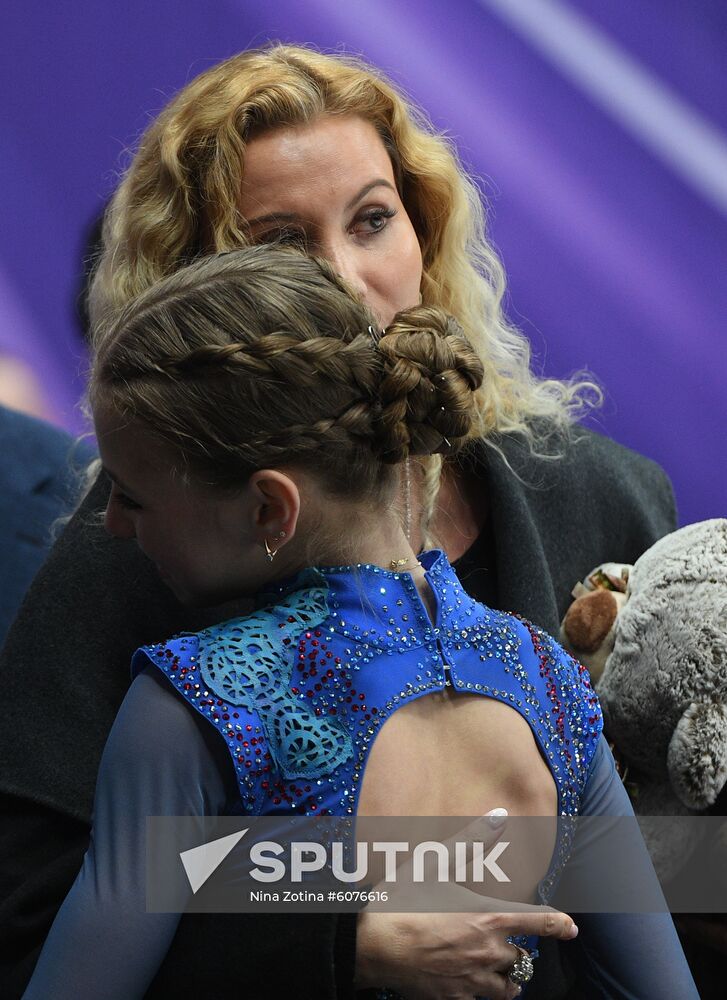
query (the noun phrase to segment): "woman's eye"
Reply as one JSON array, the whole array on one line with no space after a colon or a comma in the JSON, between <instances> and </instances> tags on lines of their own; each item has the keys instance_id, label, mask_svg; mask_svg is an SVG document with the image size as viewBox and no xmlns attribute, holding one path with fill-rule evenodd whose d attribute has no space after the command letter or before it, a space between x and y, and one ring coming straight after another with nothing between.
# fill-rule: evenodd
<instances>
[{"instance_id":1,"label":"woman's eye","mask_svg":"<svg viewBox=\"0 0 727 1000\"><path fill-rule=\"evenodd\" d=\"M302 250L306 249L308 242L307 235L303 230L290 227L282 227L284 228L270 230L258 235L254 239L254 244L274 245L286 247L291 247Z\"/></svg>"},{"instance_id":2,"label":"woman's eye","mask_svg":"<svg viewBox=\"0 0 727 1000\"><path fill-rule=\"evenodd\" d=\"M303 250L307 247L308 242L306 233L302 230L290 229L284 229L280 231L277 242L284 246L297 248Z\"/></svg>"},{"instance_id":3,"label":"woman's eye","mask_svg":"<svg viewBox=\"0 0 727 1000\"><path fill-rule=\"evenodd\" d=\"M361 214L354 223L353 231L359 234L368 235L374 235L385 229L390 219L394 217L397 213L395 209L372 208Z\"/></svg>"}]
</instances>

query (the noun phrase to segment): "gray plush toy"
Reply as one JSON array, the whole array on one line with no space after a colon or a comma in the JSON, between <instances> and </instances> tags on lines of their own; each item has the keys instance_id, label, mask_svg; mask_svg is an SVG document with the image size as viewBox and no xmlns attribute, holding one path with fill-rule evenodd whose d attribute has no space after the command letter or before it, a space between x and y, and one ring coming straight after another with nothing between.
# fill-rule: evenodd
<instances>
[{"instance_id":1,"label":"gray plush toy","mask_svg":"<svg viewBox=\"0 0 727 1000\"><path fill-rule=\"evenodd\" d=\"M598 568L574 593L576 598L561 625L561 641L589 668L603 708L606 733L629 772L623 775L637 813L643 816L673 816L675 822L645 827L643 831L660 878L671 878L697 847L690 824L680 824L676 817L695 815L714 805L727 780L727 519L715 519L687 526L659 540L631 567L610 563Z\"/></svg>"}]
</instances>

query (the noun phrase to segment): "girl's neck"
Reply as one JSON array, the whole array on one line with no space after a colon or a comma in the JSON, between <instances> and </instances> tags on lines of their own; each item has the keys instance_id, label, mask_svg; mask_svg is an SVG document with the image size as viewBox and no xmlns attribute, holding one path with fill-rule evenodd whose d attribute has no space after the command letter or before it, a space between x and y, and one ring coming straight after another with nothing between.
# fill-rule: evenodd
<instances>
[{"instance_id":1,"label":"girl's neck","mask_svg":"<svg viewBox=\"0 0 727 1000\"><path fill-rule=\"evenodd\" d=\"M397 571L410 574L431 617L434 617L434 603L431 590L426 580L424 569L419 562L417 556L400 523L397 515L377 519L374 524L352 518L346 522L340 537L332 537L329 542L316 547L315 559L307 558L302 561L307 565L331 566L365 564L377 566L390 571Z\"/></svg>"},{"instance_id":2,"label":"girl's neck","mask_svg":"<svg viewBox=\"0 0 727 1000\"><path fill-rule=\"evenodd\" d=\"M485 527L489 514L485 483L483 477L462 469L448 461L443 467L441 483L428 533L435 541L436 547L444 550L452 563L463 556L477 540ZM424 542L419 518L413 517L412 544L416 551L420 551ZM422 486L420 477L414 477L412 486L414 510L420 510L422 505Z\"/></svg>"},{"instance_id":3,"label":"girl's neck","mask_svg":"<svg viewBox=\"0 0 727 1000\"><path fill-rule=\"evenodd\" d=\"M347 530L353 535L357 536L357 540L352 543L345 540L343 544L337 538L328 543L316 549L316 564L325 566L338 565L367 564L379 566L388 570L399 569L403 572L409 572L419 567L417 556L398 521L394 523L383 521L369 527L359 521L351 521Z\"/></svg>"}]
</instances>

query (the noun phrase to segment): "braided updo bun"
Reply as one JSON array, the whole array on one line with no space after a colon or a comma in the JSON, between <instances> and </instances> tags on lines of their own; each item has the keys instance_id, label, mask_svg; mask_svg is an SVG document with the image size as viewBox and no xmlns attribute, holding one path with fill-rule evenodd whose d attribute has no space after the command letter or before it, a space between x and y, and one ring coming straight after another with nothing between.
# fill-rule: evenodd
<instances>
[{"instance_id":1,"label":"braided updo bun","mask_svg":"<svg viewBox=\"0 0 727 1000\"><path fill-rule=\"evenodd\" d=\"M483 365L455 319L438 308L421 306L398 313L377 344L385 362L379 392L381 412L377 425L377 447L384 461L396 463L411 455L426 455L452 452L471 436L477 415L474 393L482 384L484 372Z\"/></svg>"},{"instance_id":2,"label":"braided updo bun","mask_svg":"<svg viewBox=\"0 0 727 1000\"><path fill-rule=\"evenodd\" d=\"M288 249L259 246L207 258L174 273L143 293L96 334L97 351L89 389L92 407L109 407L126 418L138 420L175 452L184 468L212 486L239 487L257 469L284 466L304 467L339 495L380 497L395 477L392 467L408 456L451 452L474 433L477 417L474 395L483 380L483 366L456 322L439 309L419 306L398 314L386 332L375 334L375 320L326 263Z\"/></svg>"}]
</instances>

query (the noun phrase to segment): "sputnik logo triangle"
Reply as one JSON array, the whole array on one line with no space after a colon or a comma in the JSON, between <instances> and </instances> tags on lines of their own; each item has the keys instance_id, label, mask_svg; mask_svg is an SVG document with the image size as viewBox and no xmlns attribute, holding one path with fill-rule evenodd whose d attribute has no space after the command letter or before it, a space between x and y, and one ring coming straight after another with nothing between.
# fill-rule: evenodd
<instances>
[{"instance_id":1,"label":"sputnik logo triangle","mask_svg":"<svg viewBox=\"0 0 727 1000\"><path fill-rule=\"evenodd\" d=\"M193 893L197 892L211 876L248 831L247 828L238 832L203 844L199 846L180 853L180 857Z\"/></svg>"}]
</instances>

